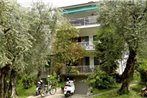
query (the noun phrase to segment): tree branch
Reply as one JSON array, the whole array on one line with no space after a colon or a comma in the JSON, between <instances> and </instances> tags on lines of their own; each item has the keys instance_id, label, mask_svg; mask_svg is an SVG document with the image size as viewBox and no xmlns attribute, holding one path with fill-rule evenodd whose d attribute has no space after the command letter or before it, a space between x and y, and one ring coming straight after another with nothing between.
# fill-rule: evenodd
<instances>
[{"instance_id":1,"label":"tree branch","mask_svg":"<svg viewBox=\"0 0 147 98\"><path fill-rule=\"evenodd\" d=\"M4 34L5 34L12 29L10 28L6 29L4 29Z\"/></svg>"}]
</instances>

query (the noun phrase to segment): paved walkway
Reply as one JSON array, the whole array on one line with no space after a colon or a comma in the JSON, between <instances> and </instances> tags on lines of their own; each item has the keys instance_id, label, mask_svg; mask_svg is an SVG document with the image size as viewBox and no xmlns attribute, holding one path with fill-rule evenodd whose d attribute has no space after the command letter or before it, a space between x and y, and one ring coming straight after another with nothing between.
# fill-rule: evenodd
<instances>
[{"instance_id":1,"label":"paved walkway","mask_svg":"<svg viewBox=\"0 0 147 98\"><path fill-rule=\"evenodd\" d=\"M64 94L56 94L54 95L50 95L43 98L65 98ZM89 98L91 97L87 97L84 95L75 94L69 97L67 98ZM27 98L41 98L41 96L30 96Z\"/></svg>"},{"instance_id":2,"label":"paved walkway","mask_svg":"<svg viewBox=\"0 0 147 98\"><path fill-rule=\"evenodd\" d=\"M57 89L57 91L55 95L49 95L43 98L65 98L65 97L61 89ZM67 98L91 98L87 96L87 97L85 96L87 95L75 94ZM41 98L41 96L28 96L30 97L26 97L29 98Z\"/></svg>"}]
</instances>

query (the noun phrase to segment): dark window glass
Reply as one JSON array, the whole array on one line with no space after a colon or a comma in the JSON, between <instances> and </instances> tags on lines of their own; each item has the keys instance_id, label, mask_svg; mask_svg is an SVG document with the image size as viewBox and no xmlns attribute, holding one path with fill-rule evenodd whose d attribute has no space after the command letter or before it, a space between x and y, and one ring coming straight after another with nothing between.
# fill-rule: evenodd
<instances>
[{"instance_id":1,"label":"dark window glass","mask_svg":"<svg viewBox=\"0 0 147 98\"><path fill-rule=\"evenodd\" d=\"M89 59L90 61L89 57L85 57L85 65L90 65L90 62Z\"/></svg>"},{"instance_id":2,"label":"dark window glass","mask_svg":"<svg viewBox=\"0 0 147 98\"><path fill-rule=\"evenodd\" d=\"M81 37L81 41L84 42L88 42L89 40L89 36L83 36L85 37Z\"/></svg>"},{"instance_id":3,"label":"dark window glass","mask_svg":"<svg viewBox=\"0 0 147 98\"><path fill-rule=\"evenodd\" d=\"M78 42L81 42L81 37L79 37L78 40Z\"/></svg>"}]
</instances>

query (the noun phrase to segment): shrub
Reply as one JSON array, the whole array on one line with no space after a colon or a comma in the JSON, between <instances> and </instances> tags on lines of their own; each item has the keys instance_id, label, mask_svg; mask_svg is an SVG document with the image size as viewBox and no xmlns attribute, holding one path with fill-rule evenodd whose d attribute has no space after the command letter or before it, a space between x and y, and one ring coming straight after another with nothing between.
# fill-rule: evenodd
<instances>
[{"instance_id":1,"label":"shrub","mask_svg":"<svg viewBox=\"0 0 147 98\"><path fill-rule=\"evenodd\" d=\"M88 76L88 81L89 85L93 87L94 88L101 89L105 89L114 87L115 83L116 85L115 79L111 76L110 76L105 72L98 69L97 70L92 73L92 74Z\"/></svg>"},{"instance_id":2,"label":"shrub","mask_svg":"<svg viewBox=\"0 0 147 98\"><path fill-rule=\"evenodd\" d=\"M122 79L121 80L121 75L117 73L116 73L112 75L114 76L113 77L117 83L121 83Z\"/></svg>"},{"instance_id":3,"label":"shrub","mask_svg":"<svg viewBox=\"0 0 147 98\"><path fill-rule=\"evenodd\" d=\"M79 71L77 67L75 66L68 66L67 69L67 73L70 73L79 74Z\"/></svg>"},{"instance_id":4,"label":"shrub","mask_svg":"<svg viewBox=\"0 0 147 98\"><path fill-rule=\"evenodd\" d=\"M21 80L20 80L24 89L29 89L33 84L33 77L30 75L24 74L21 78ZM20 83L20 82L19 81L19 83Z\"/></svg>"},{"instance_id":5,"label":"shrub","mask_svg":"<svg viewBox=\"0 0 147 98\"><path fill-rule=\"evenodd\" d=\"M140 73L141 82L147 83L147 70L141 70L139 71Z\"/></svg>"},{"instance_id":6,"label":"shrub","mask_svg":"<svg viewBox=\"0 0 147 98\"><path fill-rule=\"evenodd\" d=\"M147 83L147 60L143 60L139 65L138 70L140 74L141 82Z\"/></svg>"},{"instance_id":7,"label":"shrub","mask_svg":"<svg viewBox=\"0 0 147 98\"><path fill-rule=\"evenodd\" d=\"M48 80L48 81L51 85L58 86L59 78L57 74L55 73L51 74L53 75L49 75Z\"/></svg>"}]
</instances>

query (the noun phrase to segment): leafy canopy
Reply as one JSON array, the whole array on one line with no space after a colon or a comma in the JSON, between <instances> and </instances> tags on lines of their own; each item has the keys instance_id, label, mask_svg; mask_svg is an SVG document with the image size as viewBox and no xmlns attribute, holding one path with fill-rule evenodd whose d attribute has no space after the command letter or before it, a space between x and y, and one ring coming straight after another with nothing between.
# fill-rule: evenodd
<instances>
[{"instance_id":1,"label":"leafy canopy","mask_svg":"<svg viewBox=\"0 0 147 98\"><path fill-rule=\"evenodd\" d=\"M100 65L102 65L102 67L107 67L103 69L109 69L106 71L110 72L109 71L111 72L111 68L114 69L116 69L117 61L122 59L123 61L124 57L124 54L128 52L130 50L134 50L137 54L138 58L140 56L145 57L146 53L147 35L147 10L147 5L145 1L143 2L139 1L141 0L135 1L125 1L116 0L112 1L108 1L102 2L98 11L99 15L98 17L98 21L101 25L98 31L98 38L96 39L100 40L96 44L97 55L100 61Z\"/></svg>"}]
</instances>

